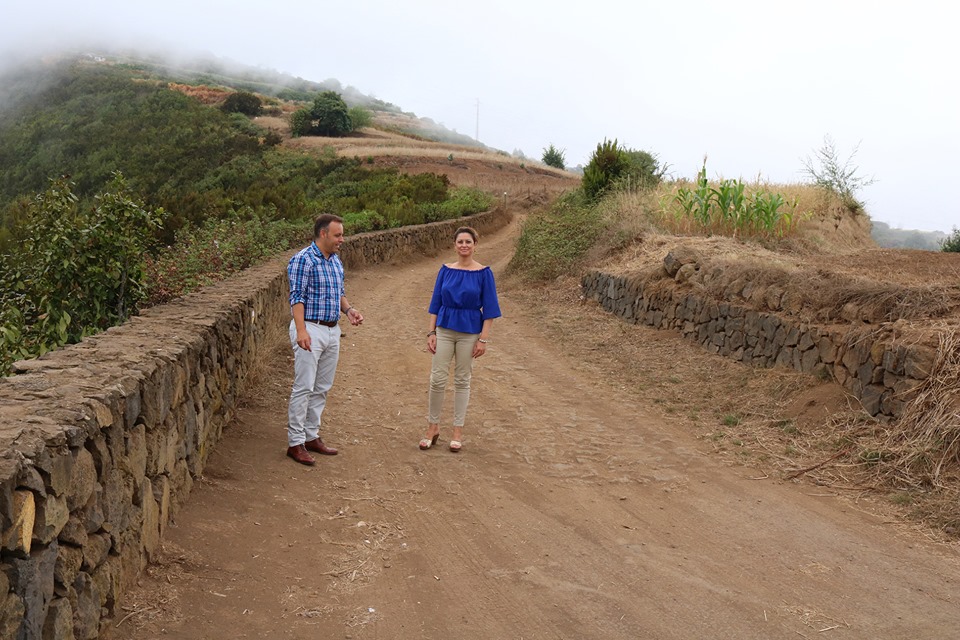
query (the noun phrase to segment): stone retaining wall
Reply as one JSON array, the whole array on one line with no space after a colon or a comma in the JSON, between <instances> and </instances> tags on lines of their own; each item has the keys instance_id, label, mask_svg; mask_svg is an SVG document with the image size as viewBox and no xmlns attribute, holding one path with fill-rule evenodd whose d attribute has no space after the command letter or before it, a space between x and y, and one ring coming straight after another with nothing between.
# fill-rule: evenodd
<instances>
[{"instance_id":1,"label":"stone retaining wall","mask_svg":"<svg viewBox=\"0 0 960 640\"><path fill-rule=\"evenodd\" d=\"M123 325L33 360L16 363L14 376L0 379L0 607L0 640L69 639L85 640L98 637L103 624L116 614L123 594L152 557L169 522L183 504L223 430L233 417L245 380L270 331L283 330L289 320L286 256L166 305L150 309ZM483 235L509 223L510 214L497 210L467 218L348 238L341 251L348 273L358 266L396 260L453 246L453 230L460 224L472 224Z\"/></svg>"},{"instance_id":2,"label":"stone retaining wall","mask_svg":"<svg viewBox=\"0 0 960 640\"><path fill-rule=\"evenodd\" d=\"M671 269L668 255L665 278L656 279L612 275L600 272L590 272L581 279L584 295L599 302L603 308L628 322L677 331L712 352L758 367L782 366L806 373L832 377L862 403L864 409L872 415L887 418L898 416L918 385L928 378L936 354L932 348L918 344L905 344L883 327L846 325L818 326L775 314L717 300L681 284L686 277L682 267Z\"/></svg>"}]
</instances>

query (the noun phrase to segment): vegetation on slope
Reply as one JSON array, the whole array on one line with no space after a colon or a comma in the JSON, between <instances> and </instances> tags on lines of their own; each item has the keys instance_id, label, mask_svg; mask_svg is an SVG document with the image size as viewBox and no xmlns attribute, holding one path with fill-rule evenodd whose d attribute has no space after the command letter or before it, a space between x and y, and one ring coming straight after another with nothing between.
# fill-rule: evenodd
<instances>
[{"instance_id":1,"label":"vegetation on slope","mask_svg":"<svg viewBox=\"0 0 960 640\"><path fill-rule=\"evenodd\" d=\"M122 321L142 306L165 301L308 239L309 222L322 211L342 215L348 234L463 216L488 209L492 199L474 189L452 189L444 174L404 175L394 169L364 167L360 160L317 157L281 148L278 137L268 135L235 107L215 109L161 82L116 66L80 64L51 68L32 91L27 86L31 73L16 71L7 87L17 87L16 95L0 95L0 375L5 374L12 359L36 355ZM239 106L254 105L248 97Z\"/></svg>"}]
</instances>

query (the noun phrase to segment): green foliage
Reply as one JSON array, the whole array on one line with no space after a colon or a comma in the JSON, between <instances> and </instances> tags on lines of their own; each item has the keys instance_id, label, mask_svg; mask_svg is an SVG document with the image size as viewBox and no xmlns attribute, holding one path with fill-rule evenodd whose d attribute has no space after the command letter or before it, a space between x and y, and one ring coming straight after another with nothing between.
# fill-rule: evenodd
<instances>
[{"instance_id":1,"label":"green foliage","mask_svg":"<svg viewBox=\"0 0 960 640\"><path fill-rule=\"evenodd\" d=\"M580 189L564 195L546 211L530 215L523 224L515 253L510 263L510 270L534 280L551 279L574 270L602 233L602 216L596 204Z\"/></svg>"},{"instance_id":2,"label":"green foliage","mask_svg":"<svg viewBox=\"0 0 960 640\"><path fill-rule=\"evenodd\" d=\"M148 210L130 192L122 176L116 174L112 182L88 205L81 204L66 179L57 180L31 204L19 233L19 240L10 253L0 257L0 316L3 320L0 362L8 364L14 357L36 356L126 320L135 311L145 294L143 287L144 255L154 232L161 224L165 212Z\"/></svg>"},{"instance_id":3,"label":"green foliage","mask_svg":"<svg viewBox=\"0 0 960 640\"><path fill-rule=\"evenodd\" d=\"M68 69L49 79L46 88L22 103L18 109L4 111L0 117L0 221L7 227L16 216L16 198L45 190L50 177L70 175L74 193L84 201L109 184L115 171L122 171L132 192L139 193L147 205L173 212L168 223L172 230L186 221L205 217L208 203L197 203L194 181L239 155L257 156L265 151L259 140L260 132L244 117L203 106L193 99L160 85L135 81L122 69L98 66Z\"/></svg>"},{"instance_id":4,"label":"green foliage","mask_svg":"<svg viewBox=\"0 0 960 640\"><path fill-rule=\"evenodd\" d=\"M642 189L650 189L656 187L662 180L667 170L667 166L661 166L656 155L642 150L624 149L623 152L628 166L619 181L623 187Z\"/></svg>"},{"instance_id":5,"label":"green foliage","mask_svg":"<svg viewBox=\"0 0 960 640\"><path fill-rule=\"evenodd\" d=\"M597 147L584 170L582 181L582 189L588 198L595 199L604 192L617 178L626 173L629 166L629 162L624 149L619 146L616 139L612 141L605 139Z\"/></svg>"},{"instance_id":6,"label":"green foliage","mask_svg":"<svg viewBox=\"0 0 960 640\"><path fill-rule=\"evenodd\" d=\"M857 193L874 182L874 178L869 178L859 175L861 169L852 162L860 145L855 146L849 156L843 161L840 157L833 140L829 135L824 137L824 145L816 151L814 158L807 157L803 160L804 172L817 185L837 195L848 209L853 212L863 211L864 203L858 199Z\"/></svg>"},{"instance_id":7,"label":"green foliage","mask_svg":"<svg viewBox=\"0 0 960 640\"><path fill-rule=\"evenodd\" d=\"M309 135L322 136L341 136L352 131L351 117L347 105L339 94L333 91L324 91L318 95L305 115L299 111L294 114L291 121L291 127L294 135L299 136Z\"/></svg>"},{"instance_id":8,"label":"green foliage","mask_svg":"<svg viewBox=\"0 0 960 640\"><path fill-rule=\"evenodd\" d=\"M310 135L311 123L311 117L309 109L301 108L292 113L290 119L291 132L294 137L300 137L306 135Z\"/></svg>"},{"instance_id":9,"label":"green foliage","mask_svg":"<svg viewBox=\"0 0 960 640\"><path fill-rule=\"evenodd\" d=\"M953 226L952 232L947 238L943 240L940 246L941 251L946 252L956 252L960 253L960 230Z\"/></svg>"},{"instance_id":10,"label":"green foliage","mask_svg":"<svg viewBox=\"0 0 960 640\"><path fill-rule=\"evenodd\" d=\"M248 208L233 212L225 219L207 221L199 226L188 225L178 230L175 242L145 259L144 285L147 306L165 303L200 287L220 280L293 247L301 246L309 241L312 229L304 223L269 219Z\"/></svg>"},{"instance_id":11,"label":"green foliage","mask_svg":"<svg viewBox=\"0 0 960 640\"><path fill-rule=\"evenodd\" d=\"M380 230L388 228L388 222L382 215L375 211L365 210L358 212L344 214L343 221L345 233L352 235L353 234Z\"/></svg>"},{"instance_id":12,"label":"green foliage","mask_svg":"<svg viewBox=\"0 0 960 640\"><path fill-rule=\"evenodd\" d=\"M361 106L356 106L349 108L348 112L351 126L350 131L356 131L365 127L369 127L373 121L373 115L369 110Z\"/></svg>"},{"instance_id":13,"label":"green foliage","mask_svg":"<svg viewBox=\"0 0 960 640\"><path fill-rule=\"evenodd\" d=\"M241 113L248 116L259 116L263 110L263 104L261 98L251 92L243 91L239 91L233 93L228 96L221 107L224 112L231 113Z\"/></svg>"},{"instance_id":14,"label":"green foliage","mask_svg":"<svg viewBox=\"0 0 960 640\"><path fill-rule=\"evenodd\" d=\"M783 235L793 227L797 204L787 202L782 194L769 192L759 188L748 194L746 185L740 180L724 179L715 187L708 181L705 159L693 187L679 187L671 202L662 206L665 211L673 209L673 216L679 220L690 221L702 230L735 236L744 234Z\"/></svg>"},{"instance_id":15,"label":"green foliage","mask_svg":"<svg viewBox=\"0 0 960 640\"><path fill-rule=\"evenodd\" d=\"M423 216L422 222L432 222L465 216L489 210L493 206L494 198L488 194L477 189L466 187L454 187L450 192L448 199L437 203L426 203L418 207Z\"/></svg>"},{"instance_id":16,"label":"green foliage","mask_svg":"<svg viewBox=\"0 0 960 640\"><path fill-rule=\"evenodd\" d=\"M551 142L548 148L543 149L542 162L546 165L563 170L565 167L565 151L557 149Z\"/></svg>"}]
</instances>

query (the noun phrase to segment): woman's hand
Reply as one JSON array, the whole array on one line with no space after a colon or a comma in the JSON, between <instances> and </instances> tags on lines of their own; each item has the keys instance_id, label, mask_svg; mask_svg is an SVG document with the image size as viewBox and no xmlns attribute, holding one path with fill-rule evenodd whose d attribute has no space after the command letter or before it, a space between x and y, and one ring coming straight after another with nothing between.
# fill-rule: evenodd
<instances>
[{"instance_id":1,"label":"woman's hand","mask_svg":"<svg viewBox=\"0 0 960 640\"><path fill-rule=\"evenodd\" d=\"M431 354L435 354L436 352L437 339L436 334L431 334L427 336L427 346L428 350Z\"/></svg>"},{"instance_id":2,"label":"woman's hand","mask_svg":"<svg viewBox=\"0 0 960 640\"><path fill-rule=\"evenodd\" d=\"M475 344L472 355L473 358L478 358L485 354L487 344L478 340Z\"/></svg>"}]
</instances>

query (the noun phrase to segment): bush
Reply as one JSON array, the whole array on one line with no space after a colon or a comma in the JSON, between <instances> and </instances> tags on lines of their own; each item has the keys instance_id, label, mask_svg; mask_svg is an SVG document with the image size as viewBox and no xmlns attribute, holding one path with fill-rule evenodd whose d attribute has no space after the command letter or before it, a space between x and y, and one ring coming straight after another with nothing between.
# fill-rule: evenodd
<instances>
[{"instance_id":1,"label":"bush","mask_svg":"<svg viewBox=\"0 0 960 640\"><path fill-rule=\"evenodd\" d=\"M640 150L625 149L623 152L628 166L619 180L623 185L631 188L648 189L655 188L662 180L666 172L666 166L661 166L656 155L646 151Z\"/></svg>"},{"instance_id":2,"label":"bush","mask_svg":"<svg viewBox=\"0 0 960 640\"><path fill-rule=\"evenodd\" d=\"M310 135L311 121L310 111L304 107L291 114L290 120L291 132L293 137L300 137L306 135Z\"/></svg>"},{"instance_id":3,"label":"bush","mask_svg":"<svg viewBox=\"0 0 960 640\"><path fill-rule=\"evenodd\" d=\"M953 226L952 233L947 238L942 241L940 247L942 252L956 252L960 253L960 230Z\"/></svg>"},{"instance_id":4,"label":"bush","mask_svg":"<svg viewBox=\"0 0 960 640\"><path fill-rule=\"evenodd\" d=\"M122 322L135 312L144 296L144 257L154 231L160 227L165 212L148 210L132 196L122 176L115 174L114 179L88 206L79 202L67 180L62 178L53 182L49 189L35 199L18 234L20 239L9 254L3 256L0 268L0 314L3 324L0 340L0 363L9 363L15 357L36 356Z\"/></svg>"},{"instance_id":5,"label":"bush","mask_svg":"<svg viewBox=\"0 0 960 640\"><path fill-rule=\"evenodd\" d=\"M364 127L368 127L372 124L373 118L372 113L367 109L361 106L354 106L349 109L349 115L351 126L351 131L356 131Z\"/></svg>"},{"instance_id":6,"label":"bush","mask_svg":"<svg viewBox=\"0 0 960 640\"><path fill-rule=\"evenodd\" d=\"M252 93L244 91L239 91L229 95L224 102L221 108L224 112L231 113L241 113L248 116L258 116L262 113L263 107L262 100L256 95Z\"/></svg>"},{"instance_id":7,"label":"bush","mask_svg":"<svg viewBox=\"0 0 960 640\"><path fill-rule=\"evenodd\" d=\"M186 225L177 232L175 243L148 257L145 263L145 306L162 304L205 285L221 280L236 272L249 267L288 249L306 244L311 234L310 225L300 222L270 220L248 208L232 211L228 218L220 220L209 220L199 226Z\"/></svg>"},{"instance_id":8,"label":"bush","mask_svg":"<svg viewBox=\"0 0 960 640\"><path fill-rule=\"evenodd\" d=\"M858 175L860 171L859 167L853 164L853 159L857 152L858 144L845 161L840 159L834 142L830 136L825 136L823 146L815 152L815 158L808 157L803 160L804 172L813 180L814 184L837 195L848 209L853 212L859 212L863 210L865 204L857 198L857 194L861 189L873 184L874 179Z\"/></svg>"},{"instance_id":9,"label":"bush","mask_svg":"<svg viewBox=\"0 0 960 640\"><path fill-rule=\"evenodd\" d=\"M559 150L551 143L548 148L544 148L542 159L543 163L549 166L563 170L565 167L565 153L563 150Z\"/></svg>"},{"instance_id":10,"label":"bush","mask_svg":"<svg viewBox=\"0 0 960 640\"><path fill-rule=\"evenodd\" d=\"M382 215L375 211L368 210L364 210L359 212L343 214L343 222L346 234L353 234L379 230L388 228L388 222Z\"/></svg>"},{"instance_id":11,"label":"bush","mask_svg":"<svg viewBox=\"0 0 960 640\"><path fill-rule=\"evenodd\" d=\"M626 173L630 165L628 157L624 149L619 146L617 140L611 141L605 139L597 147L584 170L582 181L582 188L587 197L592 199L596 198L618 178Z\"/></svg>"}]
</instances>

